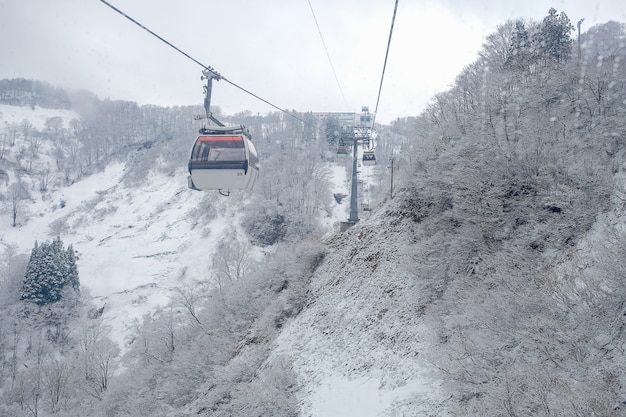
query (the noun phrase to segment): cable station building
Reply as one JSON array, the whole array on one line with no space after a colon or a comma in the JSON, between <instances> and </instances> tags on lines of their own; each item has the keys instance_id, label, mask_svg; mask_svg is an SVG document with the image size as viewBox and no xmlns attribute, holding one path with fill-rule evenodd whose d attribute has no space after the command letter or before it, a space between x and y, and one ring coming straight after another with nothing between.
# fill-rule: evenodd
<instances>
[{"instance_id":1,"label":"cable station building","mask_svg":"<svg viewBox=\"0 0 626 417\"><path fill-rule=\"evenodd\" d=\"M338 120L340 127L345 127L354 126L357 121L357 113L351 112L312 112L313 116L322 121L324 121L330 118L334 118Z\"/></svg>"},{"instance_id":2,"label":"cable station building","mask_svg":"<svg viewBox=\"0 0 626 417\"><path fill-rule=\"evenodd\" d=\"M357 126L372 127L372 116L369 112L367 107L363 107L363 113L347 112L312 112L313 116L322 121L332 118L338 120L340 127L352 127Z\"/></svg>"}]
</instances>

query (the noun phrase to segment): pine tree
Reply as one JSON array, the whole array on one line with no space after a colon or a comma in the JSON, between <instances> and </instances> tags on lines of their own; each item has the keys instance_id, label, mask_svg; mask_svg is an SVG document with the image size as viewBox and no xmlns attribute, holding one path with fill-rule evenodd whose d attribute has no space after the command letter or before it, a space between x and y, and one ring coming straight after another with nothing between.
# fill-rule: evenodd
<instances>
[{"instance_id":1,"label":"pine tree","mask_svg":"<svg viewBox=\"0 0 626 417\"><path fill-rule=\"evenodd\" d=\"M513 30L511 42L511 52L505 63L505 67L515 70L522 70L527 68L532 62L533 64L532 50L529 33L524 22L520 20L515 22L515 27Z\"/></svg>"},{"instance_id":2,"label":"pine tree","mask_svg":"<svg viewBox=\"0 0 626 417\"><path fill-rule=\"evenodd\" d=\"M39 305L45 305L59 301L62 297L63 291L69 285L74 291L79 291L79 278L73 249L71 245L65 251L61 240L59 236L51 243L43 243L39 246L36 241L27 267L21 293L21 300L33 302Z\"/></svg>"},{"instance_id":3,"label":"pine tree","mask_svg":"<svg viewBox=\"0 0 626 417\"><path fill-rule=\"evenodd\" d=\"M339 141L340 133L341 128L340 127L339 120L334 116L329 116L326 121L326 136L328 144L335 145Z\"/></svg>"},{"instance_id":4,"label":"pine tree","mask_svg":"<svg viewBox=\"0 0 626 417\"><path fill-rule=\"evenodd\" d=\"M79 291L80 284L79 281L78 270L76 264L76 260L73 247L70 243L66 251L66 264L68 269L67 274L67 282L74 290Z\"/></svg>"},{"instance_id":5,"label":"pine tree","mask_svg":"<svg viewBox=\"0 0 626 417\"><path fill-rule=\"evenodd\" d=\"M574 29L573 25L566 14L562 12L558 14L554 8L549 9L549 15L544 18L540 26L539 31L536 35L534 40L537 45L537 50L541 52L541 55L549 60L555 60L558 64L568 60L571 55L571 49L573 44L573 40L570 35Z\"/></svg>"}]
</instances>

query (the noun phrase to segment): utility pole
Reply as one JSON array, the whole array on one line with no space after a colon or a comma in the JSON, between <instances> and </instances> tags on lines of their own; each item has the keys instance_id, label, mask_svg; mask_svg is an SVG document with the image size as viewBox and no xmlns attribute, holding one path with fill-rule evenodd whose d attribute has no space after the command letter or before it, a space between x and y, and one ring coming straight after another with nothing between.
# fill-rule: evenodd
<instances>
[{"instance_id":1,"label":"utility pole","mask_svg":"<svg viewBox=\"0 0 626 417\"><path fill-rule=\"evenodd\" d=\"M391 168L391 172L390 191L390 198L393 198L393 190L394 178L393 180L394 172L394 157L392 157L390 158Z\"/></svg>"},{"instance_id":2,"label":"utility pole","mask_svg":"<svg viewBox=\"0 0 626 417\"><path fill-rule=\"evenodd\" d=\"M584 20L584 18L582 19L580 19L577 24L578 32L578 57L580 60L581 52L580 34L581 32L581 25Z\"/></svg>"}]
</instances>

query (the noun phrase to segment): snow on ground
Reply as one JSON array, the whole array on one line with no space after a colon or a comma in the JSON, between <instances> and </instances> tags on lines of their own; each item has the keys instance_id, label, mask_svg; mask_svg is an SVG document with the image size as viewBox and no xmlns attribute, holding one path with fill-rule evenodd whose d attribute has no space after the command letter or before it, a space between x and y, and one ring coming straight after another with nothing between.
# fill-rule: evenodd
<instances>
[{"instance_id":1,"label":"snow on ground","mask_svg":"<svg viewBox=\"0 0 626 417\"><path fill-rule=\"evenodd\" d=\"M418 358L420 347L419 334L428 334L417 326L413 331L416 340L413 352L405 352L375 341L381 334L394 332L394 314L396 323L402 322L396 317L411 314L398 309L399 305L411 305L391 300L374 300L364 295L380 293L382 287L402 287L408 280L404 273L396 268L403 263L398 258L395 248L402 246L403 235L390 231L388 226L381 222L381 217L367 212L360 212L361 221L347 233L371 234L370 242L385 242L384 246L353 248L339 244L334 252L332 243L325 264L313 278L311 298L313 302L298 316L286 326L277 339L272 355L287 355L293 359L294 368L301 386L299 397L301 415L308 417L370 417L408 415L437 415L445 399L437 397L439 382L428 365ZM341 204L334 203L332 207L332 222L346 221L349 215L351 184L345 164L328 164L333 194L346 194ZM359 204L369 201L368 189L372 184L375 166L361 166L359 176L361 182ZM379 272L372 273L371 265L359 259L367 258L367 254L386 259L378 264ZM357 250L362 251L362 256L346 266L346 259ZM365 314L367 323L358 323ZM385 329L378 328L376 322L380 322Z\"/></svg>"},{"instance_id":2,"label":"snow on ground","mask_svg":"<svg viewBox=\"0 0 626 417\"><path fill-rule=\"evenodd\" d=\"M0 104L0 122L3 126L9 124L21 124L24 120L28 120L36 129L41 131L45 129L47 120L53 117L61 117L64 123L63 128L69 128L69 121L73 119L79 119L80 117L77 113L71 110L52 109L48 109L35 106L34 108L22 106L15 106L3 104Z\"/></svg>"},{"instance_id":3,"label":"snow on ground","mask_svg":"<svg viewBox=\"0 0 626 417\"><path fill-rule=\"evenodd\" d=\"M18 217L18 227L11 227L11 218L7 215L0 217L0 245L16 245L19 253L29 254L35 242L49 241L59 235L66 246L71 244L77 253L77 262L82 289L87 290L99 306L106 305L103 318L112 328L111 338L122 346L133 321L169 302L173 287L184 287L196 280L209 281L212 256L222 238L239 227L239 210L231 206L241 199L219 197L218 193L199 193L187 189L184 167L177 171L174 177L152 171L141 185L130 186L124 180L127 170L123 163L109 165L104 171L82 179L69 187L42 194L35 192L33 199L21 205ZM70 120L79 116L72 111L0 105L0 124L19 123L27 119L37 130L45 130L45 122L52 117L61 117L66 128ZM333 230L337 223L347 219L349 211L349 186L344 161L339 164L328 164L329 176L332 183L332 192L346 195L341 204L333 202L331 215L324 220L327 230ZM217 215L201 217L203 206ZM253 248L253 255L257 255L258 248Z\"/></svg>"},{"instance_id":4,"label":"snow on ground","mask_svg":"<svg viewBox=\"0 0 626 417\"><path fill-rule=\"evenodd\" d=\"M343 222L347 221L350 215L352 158L351 154L346 158L340 157L334 162L327 165L331 187L331 191L333 195L345 195L339 204L334 199L331 208L331 214L329 218L322 220L323 225L330 230L339 222ZM371 198L370 188L375 185L374 166L363 166L359 163L358 172L358 180L360 184L357 204L358 206L360 219L368 218L370 215L370 211L362 211L366 204L371 209ZM361 158L362 154L361 148L358 153L357 158ZM347 170L346 164L349 165Z\"/></svg>"},{"instance_id":5,"label":"snow on ground","mask_svg":"<svg viewBox=\"0 0 626 417\"><path fill-rule=\"evenodd\" d=\"M322 220L327 229L331 230L337 222L346 221L349 216L350 208L350 186L346 175L346 171L344 165L328 164L329 178L331 185L331 191L333 195L338 194L346 195L340 203L333 199L331 209L331 217Z\"/></svg>"},{"instance_id":6,"label":"snow on ground","mask_svg":"<svg viewBox=\"0 0 626 417\"><path fill-rule=\"evenodd\" d=\"M99 306L106 305L103 318L112 330L110 337L123 348L134 321L168 303L174 287L183 287L192 280L210 280L211 259L221 238L238 227L238 210L232 209L235 199L221 197L217 194L195 192L188 189L183 167L173 177L152 171L141 185L130 186L124 180L126 169L124 164L118 163L71 186L45 195L29 203L29 219L17 228L10 227L9 216L0 217L0 243L18 245L20 253L29 253L36 241L52 240L59 233L66 245L72 244L77 253L81 287L89 291ZM358 261L345 268L348 246L329 255L328 267L317 274L312 286L314 303L286 327L276 343L275 355L286 354L294 358L294 367L303 386L300 401L303 415L314 417L334 415L368 417L388 415L403 406L416 408L413 402L428 403L426 392L431 395L436 388L423 365L417 358L406 358L392 346L381 346L375 342L376 336L359 322L359 317L375 317L386 308L393 312L395 307L383 305L390 300L375 302L362 295L370 291L374 294L385 277L405 278L401 272L389 270L372 274ZM328 165L332 193L346 195L340 204L333 201L331 215L324 220L329 231L335 228L337 222L346 221L350 210L350 184L344 160ZM39 117L38 122L28 114L28 119L39 128L45 125L46 118L62 115L65 121L75 116L57 110ZM29 109L19 108L7 119L8 111L0 107L4 121L24 119ZM386 247L369 248L365 251L382 250L391 253L396 242L389 242ZM202 207L219 214L201 218ZM402 265L401 261L392 257L385 265ZM390 331L376 327L386 325L379 323L371 326L381 332ZM336 270L344 282L339 286ZM404 379L394 379L394 374L403 375ZM363 227L361 222L349 234ZM394 368L401 363L404 368L399 371ZM394 329L393 322L386 327Z\"/></svg>"},{"instance_id":7,"label":"snow on ground","mask_svg":"<svg viewBox=\"0 0 626 417\"><path fill-rule=\"evenodd\" d=\"M113 164L104 171L91 176L29 204L30 217L17 228L10 227L9 216L0 218L0 243L17 245L20 253L30 253L35 241L50 241L59 234L65 245L72 244L77 253L77 262L82 289L87 289L100 305L106 304L104 319L112 328L111 338L122 346L133 321L169 302L172 288L189 285L192 280L208 280L212 255L222 236L238 227L237 210L219 209L217 218L199 217L203 206L210 206L208 199L218 199L217 207L226 207L232 202L216 194L195 192L187 188L186 175L181 167L174 177L152 172L143 185L130 187L123 180L126 170L124 164Z\"/></svg>"},{"instance_id":8,"label":"snow on ground","mask_svg":"<svg viewBox=\"0 0 626 417\"><path fill-rule=\"evenodd\" d=\"M381 388L379 380L365 377L353 379L353 380L333 374L322 381L310 397L310 416L374 417L383 415L394 403L403 401L409 398L415 391L424 390L423 383L417 380L396 389L387 389Z\"/></svg>"},{"instance_id":9,"label":"snow on ground","mask_svg":"<svg viewBox=\"0 0 626 417\"><path fill-rule=\"evenodd\" d=\"M42 242L56 237L50 228L51 223L65 218L71 213L81 213L87 210L84 204L114 186L121 178L124 166L120 164L110 166L102 173L91 176L64 189L51 193L47 196L22 205L18 215L18 227L12 228L8 216L3 216L0 220L3 232L1 236L3 242L17 245L20 252L29 252L36 241Z\"/></svg>"},{"instance_id":10,"label":"snow on ground","mask_svg":"<svg viewBox=\"0 0 626 417\"><path fill-rule=\"evenodd\" d=\"M373 213L371 217L358 223L346 232L329 238L327 256L312 278L308 307L287 324L275 342L272 355L291 358L300 388L298 394L301 415L308 417L366 417L412 415L441 415L446 398L441 398L439 388L441 383L431 365L419 354L434 342L429 339L431 332L415 313L411 299L414 293L411 272L404 269L409 255L400 250L408 238L406 231L385 221L383 213Z\"/></svg>"}]
</instances>

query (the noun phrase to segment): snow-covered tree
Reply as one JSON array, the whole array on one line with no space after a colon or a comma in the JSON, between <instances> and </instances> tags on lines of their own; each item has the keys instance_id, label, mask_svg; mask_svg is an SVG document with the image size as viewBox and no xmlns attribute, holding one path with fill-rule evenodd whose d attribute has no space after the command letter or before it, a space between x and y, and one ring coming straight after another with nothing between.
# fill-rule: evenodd
<instances>
[{"instance_id":1,"label":"snow-covered tree","mask_svg":"<svg viewBox=\"0 0 626 417\"><path fill-rule=\"evenodd\" d=\"M28 193L21 181L18 181L10 185L9 190L9 198L10 210L12 222L12 227L16 227L18 223L17 221L18 217L22 212L23 202L27 197Z\"/></svg>"},{"instance_id":2,"label":"snow-covered tree","mask_svg":"<svg viewBox=\"0 0 626 417\"><path fill-rule=\"evenodd\" d=\"M79 283L78 272L71 244L66 251L61 240L58 236L52 243L35 244L28 263L21 292L21 300L33 302L39 305L44 305L56 302L62 298L63 290L68 286L75 291L79 291Z\"/></svg>"},{"instance_id":3,"label":"snow-covered tree","mask_svg":"<svg viewBox=\"0 0 626 417\"><path fill-rule=\"evenodd\" d=\"M552 8L549 11L549 15L544 18L534 39L537 46L537 50L541 52L541 57L548 60L555 60L558 64L570 58L573 41L570 35L574 28L567 15L563 12L557 14L556 9Z\"/></svg>"},{"instance_id":4,"label":"snow-covered tree","mask_svg":"<svg viewBox=\"0 0 626 417\"><path fill-rule=\"evenodd\" d=\"M532 52L532 46L529 32L524 21L520 20L515 22L511 41L511 53L507 56L506 65L509 68L519 70L527 68L532 59L531 60Z\"/></svg>"}]
</instances>

